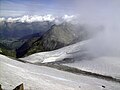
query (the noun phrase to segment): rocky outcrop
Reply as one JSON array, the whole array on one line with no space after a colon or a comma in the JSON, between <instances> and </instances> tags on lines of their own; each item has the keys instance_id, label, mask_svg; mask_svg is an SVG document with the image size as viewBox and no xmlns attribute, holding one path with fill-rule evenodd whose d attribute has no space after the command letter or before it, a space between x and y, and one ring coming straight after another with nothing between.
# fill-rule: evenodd
<instances>
[{"instance_id":1,"label":"rocky outcrop","mask_svg":"<svg viewBox=\"0 0 120 90\"><path fill-rule=\"evenodd\" d=\"M91 30L91 28L88 29L88 27L84 25L77 25L69 23L64 22L64 23L57 25L50 26L52 27L45 33L40 37L36 38L32 38L26 42L19 48L16 50L16 54L17 58L21 58L21 57L29 55L35 53L39 52L50 51L58 49L71 44L82 41L83 40L85 40L91 37L92 36L91 33L89 33Z\"/></svg>"},{"instance_id":2,"label":"rocky outcrop","mask_svg":"<svg viewBox=\"0 0 120 90\"><path fill-rule=\"evenodd\" d=\"M18 58L24 56L25 54L28 55L38 52L47 51L49 51L61 48L62 47L72 44L73 42L76 38L76 36L74 32L73 33L73 29L74 29L72 24L64 23L63 23L59 25L54 25L41 37L35 41L35 38L34 40L30 40L28 41L18 49L16 50L17 52L17 56Z\"/></svg>"},{"instance_id":3,"label":"rocky outcrop","mask_svg":"<svg viewBox=\"0 0 120 90\"><path fill-rule=\"evenodd\" d=\"M70 24L64 24L60 25L53 25L50 30L43 35L42 38L41 38L36 42L33 44L31 49L30 50L36 49L36 50L45 51L49 51L57 49L65 46L70 44L74 41L75 37L74 33L72 32L72 28L68 25ZM41 46L41 50L40 49Z\"/></svg>"},{"instance_id":4,"label":"rocky outcrop","mask_svg":"<svg viewBox=\"0 0 120 90\"><path fill-rule=\"evenodd\" d=\"M1 84L0 85L0 90L3 90Z\"/></svg>"},{"instance_id":5,"label":"rocky outcrop","mask_svg":"<svg viewBox=\"0 0 120 90\"><path fill-rule=\"evenodd\" d=\"M23 83L19 85L12 90L24 90L24 86Z\"/></svg>"}]
</instances>

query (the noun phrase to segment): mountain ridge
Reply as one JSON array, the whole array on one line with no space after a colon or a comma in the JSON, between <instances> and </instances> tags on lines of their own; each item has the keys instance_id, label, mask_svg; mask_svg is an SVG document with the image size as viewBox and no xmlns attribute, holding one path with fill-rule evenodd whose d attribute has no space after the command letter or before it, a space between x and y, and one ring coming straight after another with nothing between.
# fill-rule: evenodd
<instances>
[{"instance_id":1,"label":"mountain ridge","mask_svg":"<svg viewBox=\"0 0 120 90\"><path fill-rule=\"evenodd\" d=\"M29 49L27 53L28 55L36 52L49 51L53 50L58 49L67 45L73 44L71 43L75 40L76 36L73 34L72 29L72 28L68 27L72 25L70 24L68 24L64 23L60 25L54 25L43 35L34 42L32 44L28 44L30 45ZM18 56L20 55L19 50L21 50L24 52L21 52L21 53L25 52L23 51L22 47L24 47L24 46L24 45L20 47L22 48L20 48L15 51L19 54L16 55ZM28 43L32 43L30 42L28 41Z\"/></svg>"}]
</instances>

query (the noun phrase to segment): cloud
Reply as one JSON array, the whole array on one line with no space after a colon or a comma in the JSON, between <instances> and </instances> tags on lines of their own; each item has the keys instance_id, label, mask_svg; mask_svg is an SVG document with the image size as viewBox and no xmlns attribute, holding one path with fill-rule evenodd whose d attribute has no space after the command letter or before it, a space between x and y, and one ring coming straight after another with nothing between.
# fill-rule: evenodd
<instances>
[{"instance_id":1,"label":"cloud","mask_svg":"<svg viewBox=\"0 0 120 90\"><path fill-rule=\"evenodd\" d=\"M62 19L68 22L72 20L74 20L72 19L76 17L73 15L65 15L61 18L64 18Z\"/></svg>"},{"instance_id":2,"label":"cloud","mask_svg":"<svg viewBox=\"0 0 120 90\"><path fill-rule=\"evenodd\" d=\"M75 17L74 15L63 15L62 17L56 16L50 15L52 14L49 14L45 15L24 15L20 17L9 17L5 19L4 17L0 18L0 22L4 21L11 22L30 22L28 23L33 22L49 21L53 21L57 23L61 23L65 21L68 22L72 21Z\"/></svg>"},{"instance_id":3,"label":"cloud","mask_svg":"<svg viewBox=\"0 0 120 90\"><path fill-rule=\"evenodd\" d=\"M120 39L119 32L120 34L120 29L118 30L105 30L101 32L88 43L87 47L90 53L91 54L98 57L103 56L115 56L120 57L120 46L119 48L120 44Z\"/></svg>"},{"instance_id":4,"label":"cloud","mask_svg":"<svg viewBox=\"0 0 120 90\"><path fill-rule=\"evenodd\" d=\"M0 22L1 22L5 21L5 18L0 18Z\"/></svg>"},{"instance_id":5,"label":"cloud","mask_svg":"<svg viewBox=\"0 0 120 90\"><path fill-rule=\"evenodd\" d=\"M29 22L42 21L53 21L55 18L51 15L50 14L48 15L41 16L35 15L31 16L27 15L21 16L23 17L18 17L14 18L10 17L5 20L8 22Z\"/></svg>"}]
</instances>

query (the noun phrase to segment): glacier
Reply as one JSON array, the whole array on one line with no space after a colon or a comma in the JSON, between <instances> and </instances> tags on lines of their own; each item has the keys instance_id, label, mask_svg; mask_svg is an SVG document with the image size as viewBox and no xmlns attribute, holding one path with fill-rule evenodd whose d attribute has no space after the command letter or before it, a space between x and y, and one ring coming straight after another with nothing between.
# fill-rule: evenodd
<instances>
[{"instance_id":1,"label":"glacier","mask_svg":"<svg viewBox=\"0 0 120 90\"><path fill-rule=\"evenodd\" d=\"M20 58L21 60L26 61L32 63L43 63L56 62L61 61L65 59L71 59L74 61L71 63L63 63L61 64L66 65L68 66L77 68L82 70L87 71L94 73L98 73L99 74L111 76L115 78L120 79L120 57L110 56L103 56L97 57L93 55L92 56L91 50L90 52L88 48L87 50L86 44L87 46L90 41L91 43L91 40L84 40L86 41L79 42L75 44L67 46L57 50L45 52L36 53L26 57L22 58Z\"/></svg>"},{"instance_id":2,"label":"glacier","mask_svg":"<svg viewBox=\"0 0 120 90\"><path fill-rule=\"evenodd\" d=\"M78 75L62 71L54 69L49 67L33 65L34 64L20 62L16 60L12 59L9 58L3 55L0 55L0 84L1 84L3 89L7 90L11 90L18 85L22 83L24 84L24 86L25 90L104 90L119 90L120 88L120 84L115 82L109 81L103 80L105 79L100 79L88 76L80 75ZM101 87L104 86L105 86L105 88Z\"/></svg>"}]
</instances>

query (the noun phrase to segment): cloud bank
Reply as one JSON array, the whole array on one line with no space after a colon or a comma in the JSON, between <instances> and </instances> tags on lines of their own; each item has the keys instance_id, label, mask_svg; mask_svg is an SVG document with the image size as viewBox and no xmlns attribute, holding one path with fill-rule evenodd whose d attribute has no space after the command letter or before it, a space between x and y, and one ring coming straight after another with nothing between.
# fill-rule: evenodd
<instances>
[{"instance_id":1,"label":"cloud bank","mask_svg":"<svg viewBox=\"0 0 120 90\"><path fill-rule=\"evenodd\" d=\"M6 21L7 22L22 22L22 23L26 22L30 23L33 22L37 22L48 21L52 22L53 21L57 23L63 22L66 21L64 22L69 22L73 20L75 17L74 15L63 15L62 17L56 16L54 16L50 14L46 15L37 15L29 16L31 15L26 15L19 17L13 17L3 18L5 17L0 18L0 22Z\"/></svg>"}]
</instances>

